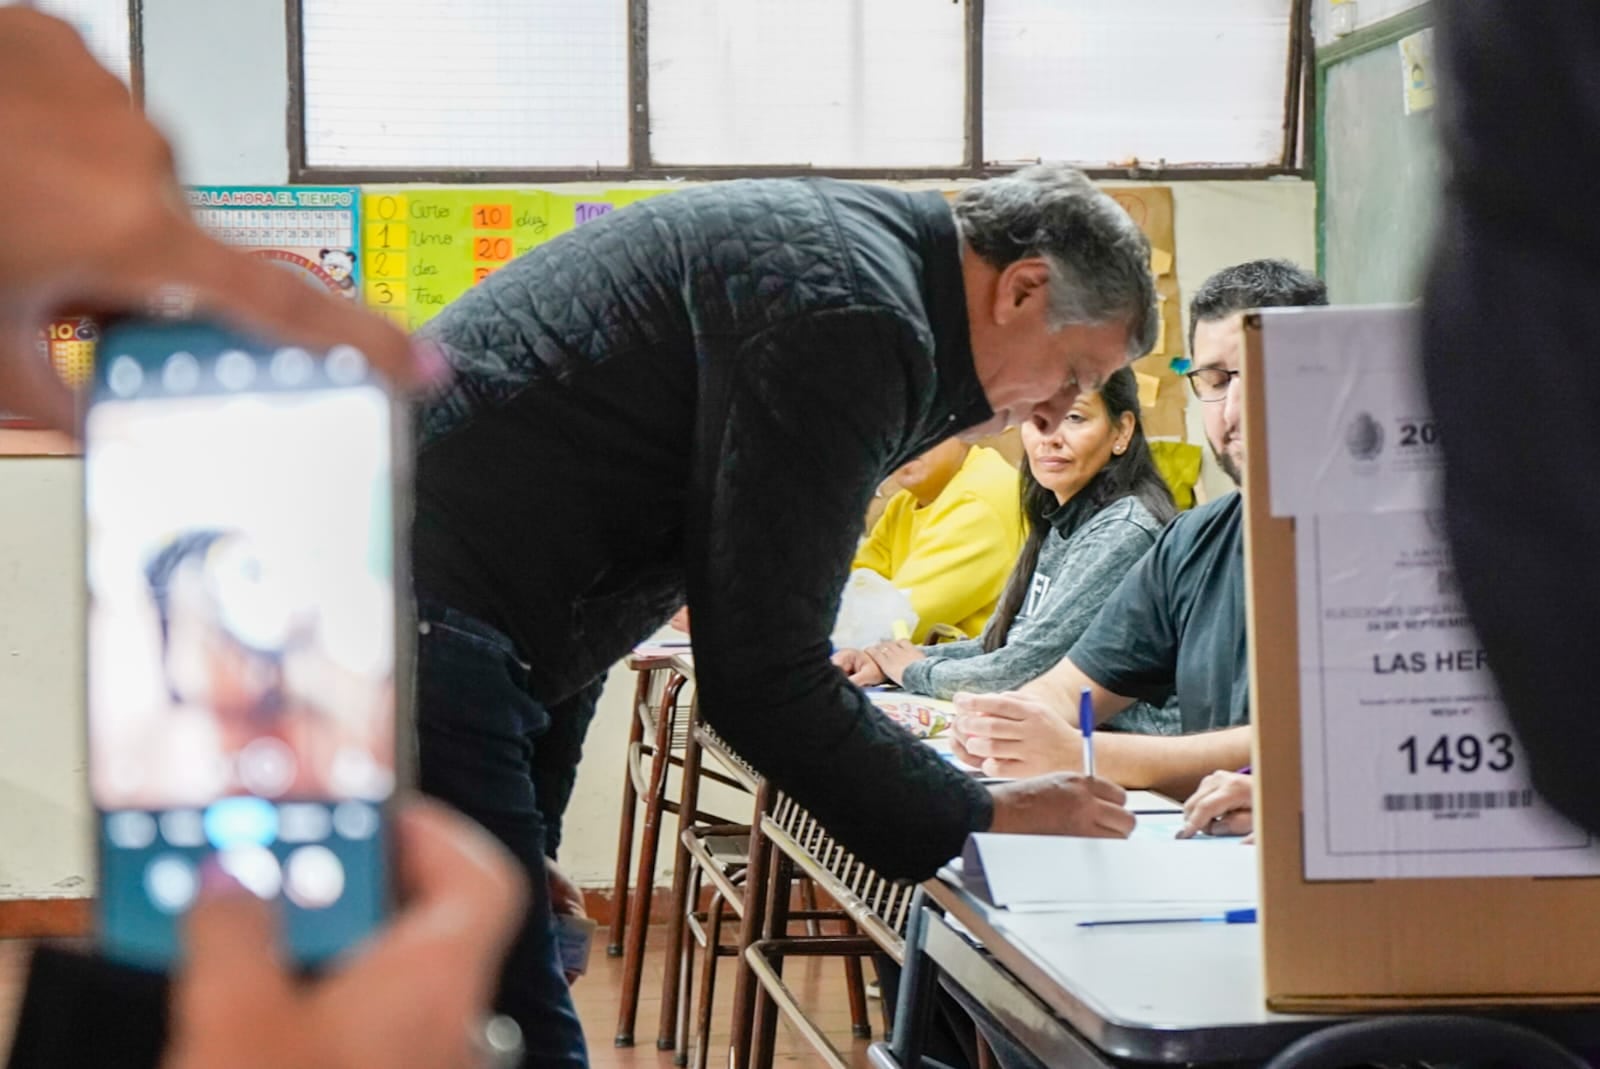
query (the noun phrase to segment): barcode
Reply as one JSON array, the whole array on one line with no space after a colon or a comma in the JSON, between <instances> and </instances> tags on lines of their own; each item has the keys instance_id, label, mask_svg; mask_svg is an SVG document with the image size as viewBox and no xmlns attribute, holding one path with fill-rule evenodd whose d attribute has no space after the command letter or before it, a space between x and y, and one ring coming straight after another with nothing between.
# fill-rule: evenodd
<instances>
[{"instance_id":1,"label":"barcode","mask_svg":"<svg viewBox=\"0 0 1600 1069\"><path fill-rule=\"evenodd\" d=\"M1414 811L1435 812L1530 808L1535 804L1535 793L1531 788L1497 791L1476 791L1384 794L1383 809L1387 812L1407 812Z\"/></svg>"}]
</instances>

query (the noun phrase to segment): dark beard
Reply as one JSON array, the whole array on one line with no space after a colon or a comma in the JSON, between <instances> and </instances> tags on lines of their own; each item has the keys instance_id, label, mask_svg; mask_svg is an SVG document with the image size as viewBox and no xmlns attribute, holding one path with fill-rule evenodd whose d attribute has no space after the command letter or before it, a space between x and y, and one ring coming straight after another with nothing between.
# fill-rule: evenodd
<instances>
[{"instance_id":1,"label":"dark beard","mask_svg":"<svg viewBox=\"0 0 1600 1069\"><path fill-rule=\"evenodd\" d=\"M1224 471L1237 487L1242 487L1242 473L1236 463L1226 452L1219 450L1212 446L1211 450L1214 458L1220 468Z\"/></svg>"}]
</instances>

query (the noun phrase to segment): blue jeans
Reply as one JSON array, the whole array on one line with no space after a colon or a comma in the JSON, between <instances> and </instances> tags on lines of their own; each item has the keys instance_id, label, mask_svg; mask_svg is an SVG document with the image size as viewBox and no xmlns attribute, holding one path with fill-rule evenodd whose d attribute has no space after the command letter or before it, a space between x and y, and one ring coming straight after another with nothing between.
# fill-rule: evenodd
<instances>
[{"instance_id":1,"label":"blue jeans","mask_svg":"<svg viewBox=\"0 0 1600 1069\"><path fill-rule=\"evenodd\" d=\"M423 601L418 610L417 689L418 755L420 788L477 821L510 849L525 869L530 882L530 904L523 928L509 952L496 1002L497 1010L514 1018L523 1030L529 1069L586 1069L587 1057L583 1033L558 958L545 864L547 829L537 784L563 783L570 792L571 776L587 719L575 731L564 705L550 709L527 694L527 669L508 637L473 617ZM540 761L539 746L552 734L561 741ZM589 699L588 715L593 715L593 687L577 697ZM553 815L557 821L566 799L562 796ZM562 729L552 733L553 718L560 716Z\"/></svg>"}]
</instances>

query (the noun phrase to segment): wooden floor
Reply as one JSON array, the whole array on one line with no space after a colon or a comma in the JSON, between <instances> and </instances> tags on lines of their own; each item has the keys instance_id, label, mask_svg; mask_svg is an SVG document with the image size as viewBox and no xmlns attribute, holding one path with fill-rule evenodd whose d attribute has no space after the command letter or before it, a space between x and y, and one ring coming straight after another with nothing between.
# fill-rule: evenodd
<instances>
[{"instance_id":1,"label":"wooden floor","mask_svg":"<svg viewBox=\"0 0 1600 1069\"><path fill-rule=\"evenodd\" d=\"M588 975L574 987L574 997L589 1043L590 1065L598 1069L673 1069L673 1054L655 1049L663 957L661 928L651 929L635 1044L631 1049L614 1047L622 972L621 958L606 958L603 945L596 945ZM857 1069L866 1069L868 1044L883 1037L880 1002L869 998L868 1008L874 1033L872 1040L852 1040L842 961L795 958L785 964L785 977L810 1016ZM716 1005L708 1069L726 1068L735 962L726 957L718 964ZM784 1021L780 1021L774 1064L787 1069L818 1067L825 1065Z\"/></svg>"},{"instance_id":2,"label":"wooden floor","mask_svg":"<svg viewBox=\"0 0 1600 1069\"><path fill-rule=\"evenodd\" d=\"M662 931L652 928L634 1047L614 1047L622 972L622 959L606 957L603 945L596 945L589 974L574 987L575 1002L589 1041L590 1062L594 1069L672 1069L674 1053L658 1051L655 1045L659 1007ZM855 1069L866 1069L868 1040L852 1039L842 963L836 960L795 958L786 963L786 978L814 1021L848 1057ZM717 1006L713 1019L713 1038L707 1069L725 1069L729 1036L734 960L725 957L719 964ZM21 989L19 944L0 942L0 1018L10 1021ZM787 1069L825 1065L784 1021L780 1020L774 1065ZM877 999L869 999L868 1006L875 1039L882 1038L882 1009Z\"/></svg>"}]
</instances>

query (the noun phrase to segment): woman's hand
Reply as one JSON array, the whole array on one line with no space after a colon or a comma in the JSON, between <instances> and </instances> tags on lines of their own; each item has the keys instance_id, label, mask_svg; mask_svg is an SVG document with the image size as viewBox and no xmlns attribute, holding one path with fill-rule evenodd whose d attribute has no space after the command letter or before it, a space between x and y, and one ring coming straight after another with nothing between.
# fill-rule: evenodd
<instances>
[{"instance_id":1,"label":"woman's hand","mask_svg":"<svg viewBox=\"0 0 1600 1069\"><path fill-rule=\"evenodd\" d=\"M862 687L880 685L886 682L887 678L878 665L865 651L853 649L844 649L836 652L831 659L833 663L841 669L853 684Z\"/></svg>"},{"instance_id":2,"label":"woman's hand","mask_svg":"<svg viewBox=\"0 0 1600 1069\"><path fill-rule=\"evenodd\" d=\"M880 673L889 680L898 685L902 684L905 670L911 664L926 657L923 649L907 640L900 639L877 644L867 648L866 653L877 666Z\"/></svg>"}]
</instances>

